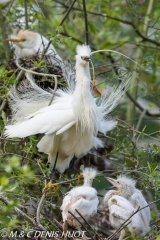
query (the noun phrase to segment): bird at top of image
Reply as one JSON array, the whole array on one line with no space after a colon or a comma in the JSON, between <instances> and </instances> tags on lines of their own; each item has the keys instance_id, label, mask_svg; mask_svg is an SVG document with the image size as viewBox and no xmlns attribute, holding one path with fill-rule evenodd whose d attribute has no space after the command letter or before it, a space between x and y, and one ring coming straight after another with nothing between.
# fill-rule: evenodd
<instances>
[{"instance_id":1,"label":"bird at top of image","mask_svg":"<svg viewBox=\"0 0 160 240\"><path fill-rule=\"evenodd\" d=\"M117 122L114 120L107 118L108 114L118 105L124 94L130 85L130 78L125 79L115 90L110 88L106 88L105 93L100 98L96 99L91 95L90 82L91 79L89 65L91 53L90 47L86 45L77 46L76 63L76 77L75 81L68 82L68 87L65 89L58 89L53 100L52 104L48 106L49 101L52 97L52 93L45 91L37 86L27 74L28 82L28 86L31 85L29 90L24 82L21 87L25 89L24 97L22 97L14 86L9 93L9 104L12 110L12 118L9 125L6 125L5 136L10 138L17 137L22 138L40 133L45 134L39 142L37 146L39 151L48 154L48 159L53 168L52 173L54 173L56 168L59 172L64 172L69 166L71 160L74 156L78 158L88 153L92 147L102 147L103 143L97 136L98 132L105 134L116 126Z\"/></svg>"},{"instance_id":2,"label":"bird at top of image","mask_svg":"<svg viewBox=\"0 0 160 240\"><path fill-rule=\"evenodd\" d=\"M82 173L84 180L84 182L82 186L75 187L70 190L65 196L63 199L62 205L61 206L63 222L64 222L63 226L65 231L66 231L67 223L71 226L72 226L76 227L79 231L79 224L75 218L69 213L69 211L81 221L83 222L83 220L80 215L76 212L77 209L86 220L88 219L93 215L97 213L97 207L99 203L98 197L97 196L97 192L92 186L93 179L96 177L97 171L93 168L85 168Z\"/></svg>"},{"instance_id":3,"label":"bird at top of image","mask_svg":"<svg viewBox=\"0 0 160 240\"><path fill-rule=\"evenodd\" d=\"M58 54L56 50L52 44L49 44L49 42L45 37L38 33L27 30L20 30L17 35L18 36L12 36L12 37L7 39L7 41L9 41L13 43L15 48L15 54L16 58L24 58L33 56L37 54L42 54L46 51L45 55L50 57L51 63L53 64L57 64L61 62L62 61L61 57Z\"/></svg>"},{"instance_id":4,"label":"bird at top of image","mask_svg":"<svg viewBox=\"0 0 160 240\"><path fill-rule=\"evenodd\" d=\"M104 205L109 205L109 203L110 199L114 199L116 195L116 201L118 205L118 199L122 200L123 197L124 205L121 207L124 207L125 210L125 204L126 200L132 205L131 209L135 211L139 208L140 208L146 207L137 213L134 215L137 215L141 224L139 226L141 227L139 227L142 232L148 232L150 229L150 221L151 219L150 208L145 206L147 206L148 205L145 199L140 190L135 187L136 181L133 179L129 177L124 175L121 175L117 177L117 180L107 177L107 181L111 183L114 186L107 188L110 189L106 194L103 201L104 203Z\"/></svg>"}]
</instances>

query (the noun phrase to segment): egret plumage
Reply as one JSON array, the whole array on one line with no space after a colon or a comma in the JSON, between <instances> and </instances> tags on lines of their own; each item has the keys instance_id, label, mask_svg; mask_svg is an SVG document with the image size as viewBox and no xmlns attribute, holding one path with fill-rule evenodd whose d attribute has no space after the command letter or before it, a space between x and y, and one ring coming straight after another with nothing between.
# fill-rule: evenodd
<instances>
[{"instance_id":1,"label":"egret plumage","mask_svg":"<svg viewBox=\"0 0 160 240\"><path fill-rule=\"evenodd\" d=\"M15 54L16 58L24 58L33 56L37 54L43 54L45 50L47 50L46 51L45 55L49 56L52 64L57 64L61 62L62 60L60 56L58 54L56 50L52 44L49 44L49 41L43 36L38 33L27 30L20 30L17 35L7 39L9 41L13 42L15 46Z\"/></svg>"},{"instance_id":2,"label":"egret plumage","mask_svg":"<svg viewBox=\"0 0 160 240\"><path fill-rule=\"evenodd\" d=\"M136 228L139 232L148 232L150 229L150 225L149 227L151 217L150 212L150 208L145 206L147 206L148 205L142 194L140 190L135 187L136 181L126 176L122 175L118 176L117 180L110 178L106 178L113 186L113 190L108 191L103 200L104 204L109 206L110 212L110 216L111 222L114 227L119 227L119 224L125 221L134 212L139 208L140 208L147 207L141 210L132 217L130 226L135 232ZM114 219L114 214L112 214L116 212L117 216L116 215L116 219L119 214L119 217L120 221Z\"/></svg>"},{"instance_id":3,"label":"egret plumage","mask_svg":"<svg viewBox=\"0 0 160 240\"><path fill-rule=\"evenodd\" d=\"M90 74L89 65L91 51L88 45L77 46L76 65L76 84L72 81L68 83L68 88L64 89L58 89L51 105L48 107L49 100L52 96L52 93L47 92L37 86L33 81L29 79L30 90L26 89L24 96L21 97L15 87L11 90L9 103L13 113L11 124L6 126L5 136L13 138L13 137L17 137L21 138L40 133L45 134L37 145L39 151L48 154L50 164L63 173L68 167L71 160L74 156L78 158L88 153L89 150L93 147L102 147L103 143L97 136L98 132L105 134L116 126L117 122L114 120L109 120L107 116L118 104L130 84L130 78L120 84L117 89L112 91L109 96L109 88L107 88L105 93L98 100L93 97L90 90L90 82L91 78ZM25 84L23 86L25 89Z\"/></svg>"},{"instance_id":4,"label":"egret plumage","mask_svg":"<svg viewBox=\"0 0 160 240\"><path fill-rule=\"evenodd\" d=\"M82 214L85 219L88 219L97 212L97 208L99 201L97 196L97 192L92 186L92 182L98 172L95 169L91 168L85 168L83 171L84 182L83 186L74 187L74 188L69 191L65 197L64 196L63 202L61 207L62 213L63 222L67 221L68 224L75 227L78 227L78 223L76 219L67 211L69 211L77 218L81 221L84 221L76 211L77 210Z\"/></svg>"}]
</instances>

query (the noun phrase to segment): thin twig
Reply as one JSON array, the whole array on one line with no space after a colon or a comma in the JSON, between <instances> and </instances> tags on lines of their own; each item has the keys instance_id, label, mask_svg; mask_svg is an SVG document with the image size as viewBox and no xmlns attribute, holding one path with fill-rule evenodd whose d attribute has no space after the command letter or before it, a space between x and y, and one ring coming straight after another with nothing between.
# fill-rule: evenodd
<instances>
[{"instance_id":1,"label":"thin twig","mask_svg":"<svg viewBox=\"0 0 160 240\"><path fill-rule=\"evenodd\" d=\"M89 36L88 25L88 21L86 8L86 4L85 0L82 0L83 4L84 17L85 21L85 28L86 42L87 46L89 43Z\"/></svg>"},{"instance_id":2,"label":"thin twig","mask_svg":"<svg viewBox=\"0 0 160 240\"><path fill-rule=\"evenodd\" d=\"M41 230L46 231L47 231L46 228L44 228L41 224L37 224L35 220L34 219L30 217L25 213L17 207L14 207L14 211L19 215L20 215L25 219L26 219L35 226L40 228ZM10 205L10 203L7 198L1 195L0 196L0 200L7 205Z\"/></svg>"},{"instance_id":3,"label":"thin twig","mask_svg":"<svg viewBox=\"0 0 160 240\"><path fill-rule=\"evenodd\" d=\"M85 225L81 223L81 222L72 212L68 211L68 213L72 215L74 219L75 218L79 223L86 231L90 236L92 239L92 236L85 226Z\"/></svg>"},{"instance_id":4,"label":"thin twig","mask_svg":"<svg viewBox=\"0 0 160 240\"><path fill-rule=\"evenodd\" d=\"M25 14L25 28L28 29L28 17L27 4L27 0L24 0L24 4Z\"/></svg>"},{"instance_id":5,"label":"thin twig","mask_svg":"<svg viewBox=\"0 0 160 240\"><path fill-rule=\"evenodd\" d=\"M76 1L77 0L73 0L73 1L67 12L62 20L59 25L59 26L63 26L62 25L70 12L72 8Z\"/></svg>"},{"instance_id":6,"label":"thin twig","mask_svg":"<svg viewBox=\"0 0 160 240\"><path fill-rule=\"evenodd\" d=\"M61 77L58 75L52 74L40 73L27 69L26 69L19 64L18 59L16 59L16 63L17 67L26 72L37 75L42 76L51 77L55 79L56 81L57 77Z\"/></svg>"},{"instance_id":7,"label":"thin twig","mask_svg":"<svg viewBox=\"0 0 160 240\"><path fill-rule=\"evenodd\" d=\"M40 213L42 209L42 206L46 196L46 192L45 191L41 198L38 205L36 215L36 220L39 226L40 224L41 226L40 219Z\"/></svg>"},{"instance_id":8,"label":"thin twig","mask_svg":"<svg viewBox=\"0 0 160 240\"><path fill-rule=\"evenodd\" d=\"M88 222L76 208L75 210L80 216L84 221L91 229L97 237L101 240L103 240L99 235L92 227Z\"/></svg>"}]
</instances>

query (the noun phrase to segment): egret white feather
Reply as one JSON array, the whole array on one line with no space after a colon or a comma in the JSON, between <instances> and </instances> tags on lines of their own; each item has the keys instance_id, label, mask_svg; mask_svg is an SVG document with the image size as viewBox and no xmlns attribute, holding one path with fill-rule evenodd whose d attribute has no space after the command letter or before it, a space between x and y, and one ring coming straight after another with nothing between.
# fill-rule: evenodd
<instances>
[{"instance_id":1,"label":"egret white feather","mask_svg":"<svg viewBox=\"0 0 160 240\"><path fill-rule=\"evenodd\" d=\"M83 216L83 217L87 219L97 212L97 208L99 201L97 196L97 192L92 186L92 182L95 177L97 172L95 169L91 168L87 168L83 170L84 184L85 185L73 188L70 192L66 193L68 194L64 197L63 202L61 207L62 213L63 221L67 221L70 225L72 225L76 227L76 224L73 217L68 211L72 212L76 217L82 221L83 221L79 215L76 211L76 208Z\"/></svg>"},{"instance_id":2,"label":"egret white feather","mask_svg":"<svg viewBox=\"0 0 160 240\"><path fill-rule=\"evenodd\" d=\"M6 126L5 136L10 137L20 137L20 138L40 133L46 134L37 145L39 150L48 154L50 163L53 165L55 161L55 157L58 151L57 168L61 173L65 170L73 156L80 157L84 155L93 147L102 147L103 145L102 141L96 137L99 131L105 134L116 126L117 122L114 120L108 120L106 116L119 102L125 92L125 87L129 85L129 80L125 81L119 86L115 92L112 92L110 96L102 96L98 106L90 90L90 82L91 78L89 68L89 62L91 51L88 45L77 46L76 65L76 84L69 84L68 88L62 90L58 89L51 105L49 107L47 102L52 94L41 89L27 76L29 80L29 92L27 87L23 97L21 99L21 94L17 93L15 88L12 89L10 95L11 96L10 105L13 111L13 117L12 121L13 125ZM25 85L21 86L25 89ZM56 148L55 143L57 143Z\"/></svg>"}]
</instances>

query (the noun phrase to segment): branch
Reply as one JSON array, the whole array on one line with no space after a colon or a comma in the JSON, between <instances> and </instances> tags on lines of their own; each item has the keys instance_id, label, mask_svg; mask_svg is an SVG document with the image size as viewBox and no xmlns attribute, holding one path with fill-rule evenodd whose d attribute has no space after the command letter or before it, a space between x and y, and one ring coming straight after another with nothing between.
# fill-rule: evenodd
<instances>
[{"instance_id":1,"label":"branch","mask_svg":"<svg viewBox=\"0 0 160 240\"><path fill-rule=\"evenodd\" d=\"M85 21L85 27L86 41L87 46L89 43L89 37L88 24L87 13L86 8L86 4L85 0L82 0L83 4L83 8Z\"/></svg>"},{"instance_id":2,"label":"branch","mask_svg":"<svg viewBox=\"0 0 160 240\"><path fill-rule=\"evenodd\" d=\"M25 213L17 207L14 207L14 211L19 215L23 217L23 218L27 220L35 226L39 228L44 231L48 231L40 224L39 226L34 219L30 217ZM10 204L9 200L5 197L1 195L0 196L0 200L7 205L11 205Z\"/></svg>"},{"instance_id":3,"label":"branch","mask_svg":"<svg viewBox=\"0 0 160 240\"><path fill-rule=\"evenodd\" d=\"M126 93L128 97L134 104L137 108L143 112L145 111L145 115L152 117L160 117L160 113L151 113L147 110L149 109L144 109L131 95L128 91Z\"/></svg>"},{"instance_id":4,"label":"branch","mask_svg":"<svg viewBox=\"0 0 160 240\"><path fill-rule=\"evenodd\" d=\"M97 237L101 240L103 239L99 236L99 235L92 227L88 222L81 214L76 208L75 210L83 220L91 229Z\"/></svg>"},{"instance_id":5,"label":"branch","mask_svg":"<svg viewBox=\"0 0 160 240\"><path fill-rule=\"evenodd\" d=\"M85 226L83 226L85 225L81 223L81 222L72 212L68 211L68 213L72 215L74 219L75 218L78 222L86 231L90 236L92 239L92 236Z\"/></svg>"},{"instance_id":6,"label":"branch","mask_svg":"<svg viewBox=\"0 0 160 240\"><path fill-rule=\"evenodd\" d=\"M27 0L24 0L24 4L25 14L25 28L28 29L28 18L27 5Z\"/></svg>"},{"instance_id":7,"label":"branch","mask_svg":"<svg viewBox=\"0 0 160 240\"><path fill-rule=\"evenodd\" d=\"M69 8L67 5L68 9L68 10L64 17L60 23L59 26L63 26L62 25L70 12L73 7L74 3L75 5L76 0L73 0L72 4L71 4Z\"/></svg>"}]
</instances>

